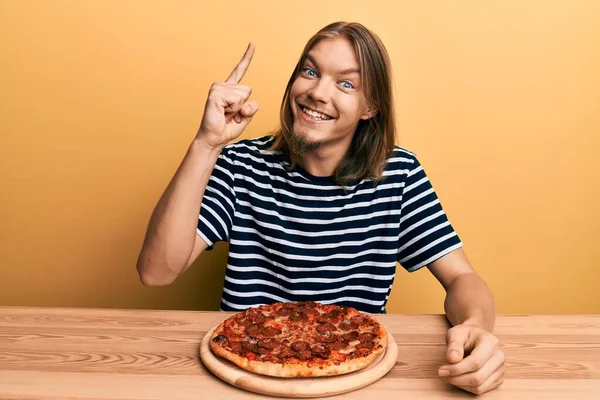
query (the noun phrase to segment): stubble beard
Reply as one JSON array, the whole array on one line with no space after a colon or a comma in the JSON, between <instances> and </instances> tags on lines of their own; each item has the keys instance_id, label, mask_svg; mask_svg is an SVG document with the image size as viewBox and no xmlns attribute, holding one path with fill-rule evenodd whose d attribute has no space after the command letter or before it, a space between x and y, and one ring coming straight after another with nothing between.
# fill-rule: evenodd
<instances>
[{"instance_id":1,"label":"stubble beard","mask_svg":"<svg viewBox=\"0 0 600 400\"><path fill-rule=\"evenodd\" d=\"M294 154L298 157L303 157L307 154L312 152L320 148L323 143L322 141L314 141L316 142L307 141L303 136L296 134L293 129L290 133L288 140L288 147L290 152Z\"/></svg>"}]
</instances>

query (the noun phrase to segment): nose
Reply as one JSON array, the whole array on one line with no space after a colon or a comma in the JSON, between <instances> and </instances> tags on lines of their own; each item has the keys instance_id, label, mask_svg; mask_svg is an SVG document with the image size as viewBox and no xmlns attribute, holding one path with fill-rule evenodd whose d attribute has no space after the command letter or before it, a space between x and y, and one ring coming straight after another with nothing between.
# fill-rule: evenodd
<instances>
[{"instance_id":1,"label":"nose","mask_svg":"<svg viewBox=\"0 0 600 400\"><path fill-rule=\"evenodd\" d=\"M314 85L308 90L307 94L316 102L327 103L329 99L330 95L329 91L330 87L325 79L319 79L314 81Z\"/></svg>"}]
</instances>

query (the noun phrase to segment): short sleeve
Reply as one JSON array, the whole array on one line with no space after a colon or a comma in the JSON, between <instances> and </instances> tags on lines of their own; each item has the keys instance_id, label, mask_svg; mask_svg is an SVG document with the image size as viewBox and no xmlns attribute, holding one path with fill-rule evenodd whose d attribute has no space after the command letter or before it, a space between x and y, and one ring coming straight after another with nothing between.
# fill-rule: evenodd
<instances>
[{"instance_id":1,"label":"short sleeve","mask_svg":"<svg viewBox=\"0 0 600 400\"><path fill-rule=\"evenodd\" d=\"M408 171L402 196L398 259L401 266L410 272L415 271L429 264L450 252L462 246L461 241L451 224L432 185L419 161L415 158L412 168Z\"/></svg>"},{"instance_id":2,"label":"short sleeve","mask_svg":"<svg viewBox=\"0 0 600 400\"><path fill-rule=\"evenodd\" d=\"M232 228L233 220L236 204L236 199L234 187L234 161L230 154L228 147L225 147L219 156L208 182L201 204L197 229L197 233L208 245L207 250L212 250L216 242L229 240L230 232Z\"/></svg>"}]
</instances>

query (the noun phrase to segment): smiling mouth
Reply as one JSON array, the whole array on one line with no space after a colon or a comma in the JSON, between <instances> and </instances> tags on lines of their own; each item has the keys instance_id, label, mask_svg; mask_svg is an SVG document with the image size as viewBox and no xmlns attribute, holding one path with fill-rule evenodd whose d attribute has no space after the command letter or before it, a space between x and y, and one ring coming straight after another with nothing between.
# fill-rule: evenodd
<instances>
[{"instance_id":1,"label":"smiling mouth","mask_svg":"<svg viewBox=\"0 0 600 400\"><path fill-rule=\"evenodd\" d=\"M333 120L334 118L326 114L317 111L302 105L298 104L299 107L303 113L306 117L316 121L324 121Z\"/></svg>"}]
</instances>

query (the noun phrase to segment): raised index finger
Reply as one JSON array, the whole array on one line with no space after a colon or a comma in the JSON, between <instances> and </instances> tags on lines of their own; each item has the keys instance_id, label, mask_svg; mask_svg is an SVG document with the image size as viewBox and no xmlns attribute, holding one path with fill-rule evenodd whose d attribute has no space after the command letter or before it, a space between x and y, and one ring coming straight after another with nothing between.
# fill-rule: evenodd
<instances>
[{"instance_id":1,"label":"raised index finger","mask_svg":"<svg viewBox=\"0 0 600 400\"><path fill-rule=\"evenodd\" d=\"M233 70L230 75L225 82L232 83L238 83L241 81L247 70L254 53L254 49L255 47L253 43L249 43L249 44L243 57L238 64Z\"/></svg>"}]
</instances>

